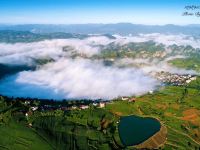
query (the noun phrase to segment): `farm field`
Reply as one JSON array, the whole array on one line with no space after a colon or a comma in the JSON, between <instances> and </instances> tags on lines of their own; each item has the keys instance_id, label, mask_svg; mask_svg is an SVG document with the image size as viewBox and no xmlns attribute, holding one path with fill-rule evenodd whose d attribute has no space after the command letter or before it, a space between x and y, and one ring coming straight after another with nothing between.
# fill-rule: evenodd
<instances>
[{"instance_id":1,"label":"farm field","mask_svg":"<svg viewBox=\"0 0 200 150\"><path fill-rule=\"evenodd\" d=\"M117 115L122 116L126 116L131 114L146 117L154 117L159 119L167 128L167 140L163 147L165 149L195 149L199 148L200 142L200 136L199 138L200 130L199 122L200 116L199 112L200 106L200 97L199 90L191 88L187 88L188 92L183 98L184 87L169 86L164 89L159 90L153 94L149 94L139 97L137 97L135 102L121 101L117 101L113 104L107 105L106 109L112 112Z\"/></svg>"},{"instance_id":2,"label":"farm field","mask_svg":"<svg viewBox=\"0 0 200 150\"><path fill-rule=\"evenodd\" d=\"M198 84L199 78L186 86L169 86L163 87L156 91L150 94L146 94L142 96L134 97L134 101L115 99L110 102L108 102L104 108L97 108L89 104L89 109L76 109L68 111L64 111L59 109L42 111L38 110L34 112L27 118L21 113L21 110L28 110L30 106L23 104L20 100L12 102L10 101L2 101L7 98L1 98L1 119L0 132L2 133L0 136L0 141L1 149L13 149L14 146L16 150L27 149L75 149L100 149L104 150L109 149L137 149L142 147L153 146L156 141L159 143L158 137L163 142L159 147L166 150L177 149L198 149L200 146L200 126L199 122L200 118L200 92ZM142 117L150 117L158 119L164 128L154 136L140 145L132 146L125 146L121 141L118 130L118 123L121 116L129 116L134 115ZM57 104L58 107L60 102L54 101L53 105ZM78 102L74 101L68 103L74 105ZM40 102L34 102L35 105ZM165 137L165 132L168 137Z\"/></svg>"}]
</instances>

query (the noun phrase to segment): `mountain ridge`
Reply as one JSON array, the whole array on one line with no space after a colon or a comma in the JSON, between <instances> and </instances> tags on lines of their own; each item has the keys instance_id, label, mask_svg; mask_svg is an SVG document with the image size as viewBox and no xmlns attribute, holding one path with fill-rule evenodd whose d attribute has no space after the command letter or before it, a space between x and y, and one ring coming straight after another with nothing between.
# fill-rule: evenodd
<instances>
[{"instance_id":1,"label":"mountain ridge","mask_svg":"<svg viewBox=\"0 0 200 150\"><path fill-rule=\"evenodd\" d=\"M44 33L63 32L67 33L86 34L118 34L122 35L137 34L143 33L144 34L157 33L161 33L165 34L169 33L174 34L183 34L196 35L200 35L200 25L198 24L184 25L176 25L172 24L162 25L144 25L140 24L124 23L117 23L115 24L26 24L10 25L0 24L0 30L7 30L26 31L30 31L34 33Z\"/></svg>"}]
</instances>

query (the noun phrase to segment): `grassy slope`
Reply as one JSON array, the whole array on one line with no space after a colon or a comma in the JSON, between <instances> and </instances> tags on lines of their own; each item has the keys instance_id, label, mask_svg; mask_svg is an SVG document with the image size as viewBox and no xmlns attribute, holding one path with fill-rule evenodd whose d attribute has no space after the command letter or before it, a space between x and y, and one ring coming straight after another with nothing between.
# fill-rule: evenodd
<instances>
[{"instance_id":1,"label":"grassy slope","mask_svg":"<svg viewBox=\"0 0 200 150\"><path fill-rule=\"evenodd\" d=\"M168 132L166 144L164 145L164 149L191 149L200 148L200 126L195 126L190 122L182 119L184 111L190 109L195 109L200 110L200 90L199 83L200 79L198 77L197 81L194 81L188 85L187 90L187 94L183 97L185 87L168 86L151 95L152 94L147 94L136 98L137 102L117 101L113 102L112 104L108 104L105 109L81 110L76 110L72 111L65 117L66 121L71 121L78 125L74 128L74 133L70 133L72 130L63 121L59 121L59 119L57 116L58 121L54 121L50 124L52 124L56 132L53 132L59 137L61 130L68 134L69 132L73 139L66 140L70 143L74 141L79 142L75 144L85 149L84 145L91 147L95 146L104 149L110 149L107 142L111 142L111 136L102 135L102 131L96 131L103 116L109 120L112 120L116 123L115 117L114 117L107 112L119 115L130 115L132 114L142 116L150 116L158 118L167 128ZM49 140L48 136L44 136L46 135L41 132L37 132L42 136L50 142L45 142L45 140L35 133L34 130L29 128L22 124L11 121L8 125L0 125L0 149L33 149L42 149L46 150L51 149L49 143L56 145L53 141ZM118 144L120 144L120 139L115 133L114 137ZM89 123L93 130L89 130L88 125ZM88 145L87 142L86 138L91 140ZM198 132L199 134L197 137L194 131ZM101 142L105 139L102 137L106 137L106 142ZM55 138L53 135L49 138ZM42 120L46 120L43 116ZM90 142L95 141L93 144Z\"/></svg>"},{"instance_id":2,"label":"grassy slope","mask_svg":"<svg viewBox=\"0 0 200 150\"><path fill-rule=\"evenodd\" d=\"M17 123L13 121L12 121L7 125L1 125L0 128L0 149L20 150L50 150L52 149L50 145L43 139L34 132L35 131L23 125Z\"/></svg>"},{"instance_id":3,"label":"grassy slope","mask_svg":"<svg viewBox=\"0 0 200 150\"><path fill-rule=\"evenodd\" d=\"M143 116L150 116L158 118L165 124L168 130L168 138L166 143L164 147L166 149L193 149L196 147L200 147L200 137L194 137L194 127L200 134L200 126L196 127L192 126L190 122L182 120L183 111L191 108L195 108L200 110L200 95L198 90L194 89L188 89L188 94L183 98L181 102L179 101L185 88L181 87L168 87L152 95L145 95L137 98L137 100L135 103L131 102L121 101L117 101L113 104L107 105L106 109L111 110L109 111L116 112L122 115L128 115L133 114ZM184 124L187 128L187 131L180 127ZM187 143L191 143L191 145Z\"/></svg>"}]
</instances>

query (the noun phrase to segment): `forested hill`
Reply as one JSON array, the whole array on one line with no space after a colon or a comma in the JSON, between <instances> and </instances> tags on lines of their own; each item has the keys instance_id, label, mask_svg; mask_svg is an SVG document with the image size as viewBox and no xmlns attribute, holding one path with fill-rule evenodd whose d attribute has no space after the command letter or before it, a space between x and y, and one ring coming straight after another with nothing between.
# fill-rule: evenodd
<instances>
[{"instance_id":1,"label":"forested hill","mask_svg":"<svg viewBox=\"0 0 200 150\"><path fill-rule=\"evenodd\" d=\"M43 34L33 33L29 31L21 31L7 30L3 30L1 31L0 32L0 42L7 43L11 43L24 42L28 43L29 42L35 42L44 40L57 39L62 39L77 38L81 39L87 37L87 35L76 34L66 33L62 33L58 32L54 33L49 33Z\"/></svg>"}]
</instances>

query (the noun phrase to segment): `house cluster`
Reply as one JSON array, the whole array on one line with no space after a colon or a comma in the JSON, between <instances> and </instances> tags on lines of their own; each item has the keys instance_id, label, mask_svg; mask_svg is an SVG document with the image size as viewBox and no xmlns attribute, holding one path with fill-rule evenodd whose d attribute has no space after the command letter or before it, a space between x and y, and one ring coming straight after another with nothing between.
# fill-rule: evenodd
<instances>
[{"instance_id":1,"label":"house cluster","mask_svg":"<svg viewBox=\"0 0 200 150\"><path fill-rule=\"evenodd\" d=\"M48 111L61 110L65 111L76 110L83 110L88 109L92 106L94 106L96 108L103 108L107 105L106 104L110 103L110 101L95 101L90 103L90 102L86 104L82 104L77 102L77 104L71 105L65 105L67 106L61 105L57 105L57 106L49 104L42 105L36 106L31 106L31 101L27 100L23 103L30 106L29 109L29 110L23 112L23 113L27 119L37 110L42 111ZM30 124L29 126L31 126Z\"/></svg>"},{"instance_id":2,"label":"house cluster","mask_svg":"<svg viewBox=\"0 0 200 150\"><path fill-rule=\"evenodd\" d=\"M155 73L155 78L163 82L164 83L166 83L174 85L184 85L189 83L194 80L196 80L196 76L195 75L185 74L186 75L182 74L184 75L176 74L172 74L168 72L162 72L164 71Z\"/></svg>"},{"instance_id":3,"label":"house cluster","mask_svg":"<svg viewBox=\"0 0 200 150\"><path fill-rule=\"evenodd\" d=\"M59 106L46 105L40 106L40 110L44 111L46 110L51 111L49 110L54 110L59 109L65 111L76 110L80 109L79 110L89 109L89 108L91 104L95 107L102 108L104 108L107 102L92 102L94 103L82 104L76 104L69 106L57 105Z\"/></svg>"},{"instance_id":4,"label":"house cluster","mask_svg":"<svg viewBox=\"0 0 200 150\"><path fill-rule=\"evenodd\" d=\"M135 102L136 100L136 98L134 97L122 97L120 98L122 101Z\"/></svg>"},{"instance_id":5,"label":"house cluster","mask_svg":"<svg viewBox=\"0 0 200 150\"><path fill-rule=\"evenodd\" d=\"M83 105L78 106L74 105L72 106L67 108L67 110L82 109L80 110L88 109L90 107L88 103L87 105L85 104ZM104 108L107 102L93 102L92 104L94 107L103 108Z\"/></svg>"},{"instance_id":6,"label":"house cluster","mask_svg":"<svg viewBox=\"0 0 200 150\"><path fill-rule=\"evenodd\" d=\"M95 102L91 104L94 106L100 108L104 108L106 104L106 102L98 102L100 103ZM81 105L80 104L79 109L88 109L89 107L89 105Z\"/></svg>"}]
</instances>

